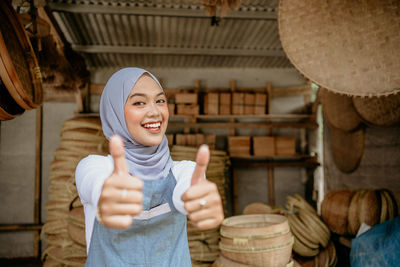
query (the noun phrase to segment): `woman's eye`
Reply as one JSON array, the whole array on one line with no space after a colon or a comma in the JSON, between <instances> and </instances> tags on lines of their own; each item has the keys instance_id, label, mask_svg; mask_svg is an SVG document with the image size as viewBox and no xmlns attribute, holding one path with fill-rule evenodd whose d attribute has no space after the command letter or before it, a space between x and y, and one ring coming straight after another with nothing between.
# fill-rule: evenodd
<instances>
[{"instance_id":1,"label":"woman's eye","mask_svg":"<svg viewBox=\"0 0 400 267\"><path fill-rule=\"evenodd\" d=\"M166 103L166 100L164 99L160 99L155 102L157 103Z\"/></svg>"},{"instance_id":2,"label":"woman's eye","mask_svg":"<svg viewBox=\"0 0 400 267\"><path fill-rule=\"evenodd\" d=\"M136 106L144 105L146 103L139 101L135 102L132 104Z\"/></svg>"}]
</instances>

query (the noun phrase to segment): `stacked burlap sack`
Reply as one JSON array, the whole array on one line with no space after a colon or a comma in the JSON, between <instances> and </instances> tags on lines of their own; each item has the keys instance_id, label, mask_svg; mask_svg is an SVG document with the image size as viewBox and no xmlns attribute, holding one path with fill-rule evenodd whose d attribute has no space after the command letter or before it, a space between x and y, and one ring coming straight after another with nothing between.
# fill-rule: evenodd
<instances>
[{"instance_id":1,"label":"stacked burlap sack","mask_svg":"<svg viewBox=\"0 0 400 267\"><path fill-rule=\"evenodd\" d=\"M196 229L188 220L188 237L190 253L193 266L210 266L219 255L219 249L218 244L220 237L219 232L219 228L203 231ZM227 182L226 175L230 162L228 157L225 151L211 150L210 153L210 159L206 173L207 179L215 183L221 196L225 214L227 209L226 202L226 194ZM190 160L195 161L198 148L181 146L173 146L171 149L171 158L176 161L185 160Z\"/></svg>"},{"instance_id":2,"label":"stacked burlap sack","mask_svg":"<svg viewBox=\"0 0 400 267\"><path fill-rule=\"evenodd\" d=\"M47 220L43 227L42 234L45 239L46 247L42 256L43 262L43 266L84 266L86 258L85 225L83 207L80 201L75 184L75 170L76 166L80 160L90 154L104 155L108 154L108 143L102 132L100 120L98 117L81 116L67 120L63 125L60 132L61 139L59 148L55 152L54 159L50 166L50 175L49 198L46 207L48 211Z\"/></svg>"},{"instance_id":3,"label":"stacked burlap sack","mask_svg":"<svg viewBox=\"0 0 400 267\"><path fill-rule=\"evenodd\" d=\"M380 189L376 190L368 189L352 190L342 189L330 191L325 197L321 208L323 221L329 226L331 231L341 235L355 236L357 233L362 223L372 226L395 218L399 213L399 204L398 197L391 191L387 189Z\"/></svg>"}]
</instances>

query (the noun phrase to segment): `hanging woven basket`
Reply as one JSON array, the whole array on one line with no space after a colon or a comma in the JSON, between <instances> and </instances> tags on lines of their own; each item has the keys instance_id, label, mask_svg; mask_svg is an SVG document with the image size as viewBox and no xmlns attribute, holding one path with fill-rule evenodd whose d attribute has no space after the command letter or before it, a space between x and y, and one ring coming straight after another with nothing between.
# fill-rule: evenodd
<instances>
[{"instance_id":1,"label":"hanging woven basket","mask_svg":"<svg viewBox=\"0 0 400 267\"><path fill-rule=\"evenodd\" d=\"M305 76L317 84L332 91L348 95L361 96L374 96L387 95L400 92L400 40L399 36L400 30L400 0L368 0L358 1L336 0L322 0L318 1L308 0L280 0L278 20L280 37L283 49L294 66Z\"/></svg>"},{"instance_id":2,"label":"hanging woven basket","mask_svg":"<svg viewBox=\"0 0 400 267\"><path fill-rule=\"evenodd\" d=\"M43 99L43 86L39 66L28 36L22 23L13 8L8 1L0 1L0 76L4 84L12 97L20 107L27 110L35 108L41 104Z\"/></svg>"}]
</instances>

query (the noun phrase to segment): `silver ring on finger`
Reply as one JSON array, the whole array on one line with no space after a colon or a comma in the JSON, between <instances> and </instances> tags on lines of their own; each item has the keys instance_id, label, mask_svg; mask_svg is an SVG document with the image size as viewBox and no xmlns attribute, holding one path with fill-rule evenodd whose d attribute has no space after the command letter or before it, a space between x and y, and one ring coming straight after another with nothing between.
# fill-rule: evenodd
<instances>
[{"instance_id":1,"label":"silver ring on finger","mask_svg":"<svg viewBox=\"0 0 400 267\"><path fill-rule=\"evenodd\" d=\"M201 199L199 202L201 208L206 207L204 206L208 203L207 202L205 199Z\"/></svg>"},{"instance_id":2,"label":"silver ring on finger","mask_svg":"<svg viewBox=\"0 0 400 267\"><path fill-rule=\"evenodd\" d=\"M128 191L127 189L123 189L122 191L121 189L121 196L123 199L127 197Z\"/></svg>"}]
</instances>

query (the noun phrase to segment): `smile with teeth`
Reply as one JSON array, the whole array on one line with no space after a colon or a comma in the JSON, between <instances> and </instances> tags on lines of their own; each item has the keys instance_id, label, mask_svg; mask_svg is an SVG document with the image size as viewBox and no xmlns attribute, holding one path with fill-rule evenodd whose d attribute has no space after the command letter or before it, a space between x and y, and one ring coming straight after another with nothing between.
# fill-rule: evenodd
<instances>
[{"instance_id":1,"label":"smile with teeth","mask_svg":"<svg viewBox=\"0 0 400 267\"><path fill-rule=\"evenodd\" d=\"M145 128L151 130L158 130L160 128L161 124L161 122L153 122L151 123L147 123L142 126Z\"/></svg>"}]
</instances>

